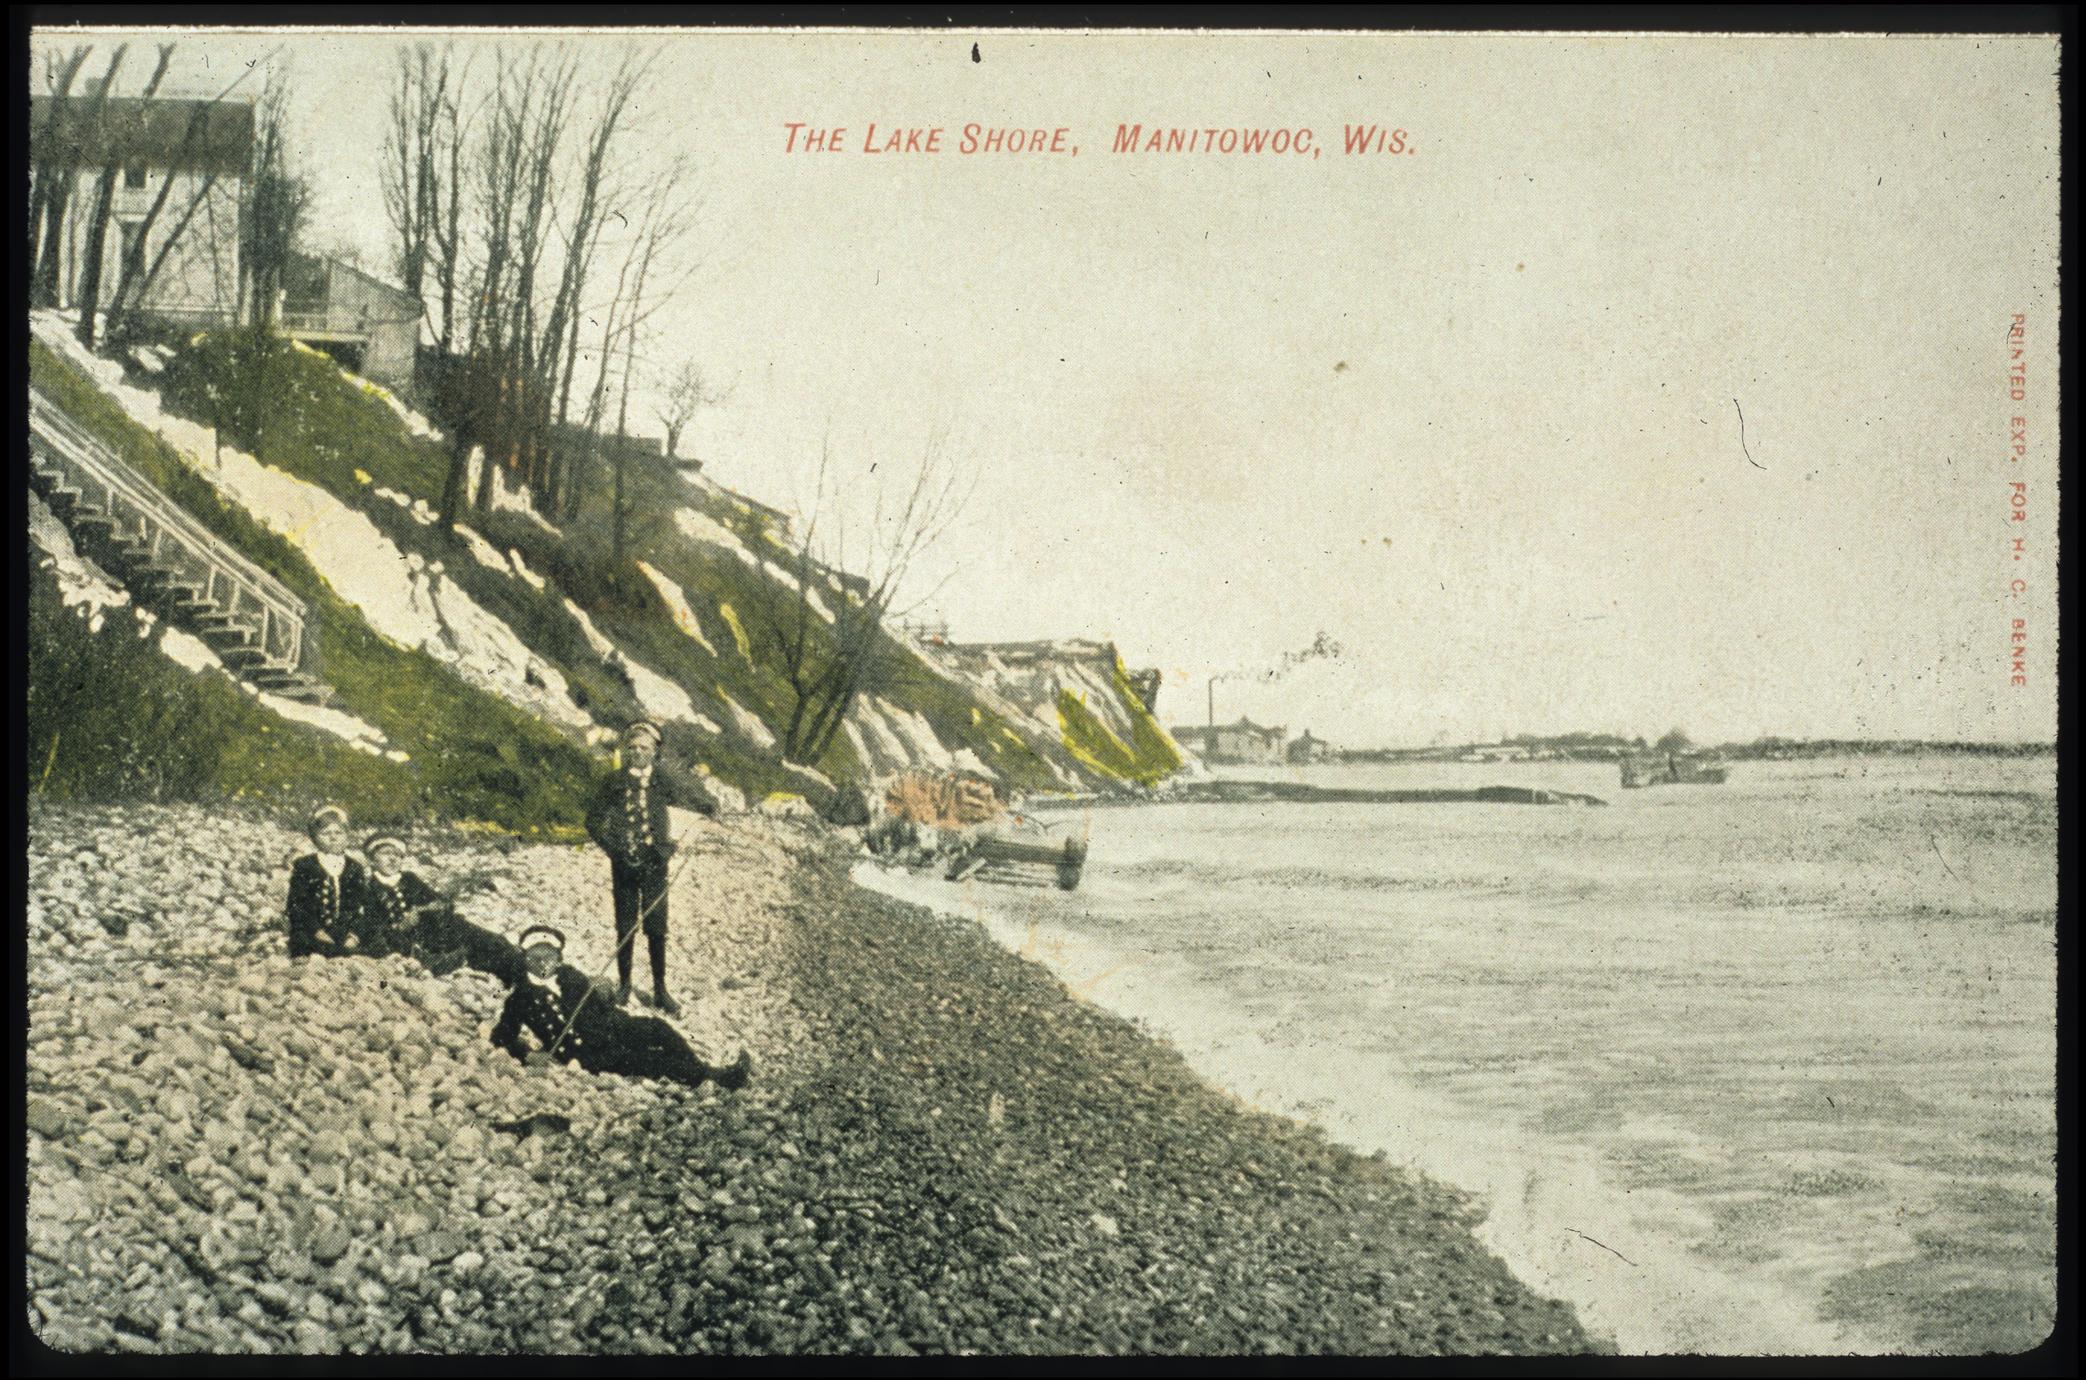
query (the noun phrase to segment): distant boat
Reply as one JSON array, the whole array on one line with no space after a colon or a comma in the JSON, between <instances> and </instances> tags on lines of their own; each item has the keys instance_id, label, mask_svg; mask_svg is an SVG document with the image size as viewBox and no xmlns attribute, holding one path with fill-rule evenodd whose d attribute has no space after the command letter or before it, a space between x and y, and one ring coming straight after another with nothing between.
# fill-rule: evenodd
<instances>
[{"instance_id":1,"label":"distant boat","mask_svg":"<svg viewBox=\"0 0 2086 1380\"><path fill-rule=\"evenodd\" d=\"M1728 768L1718 759L1698 754L1676 753L1653 753L1625 757L1620 761L1621 783L1624 789L1673 784L1723 784L1727 780Z\"/></svg>"}]
</instances>

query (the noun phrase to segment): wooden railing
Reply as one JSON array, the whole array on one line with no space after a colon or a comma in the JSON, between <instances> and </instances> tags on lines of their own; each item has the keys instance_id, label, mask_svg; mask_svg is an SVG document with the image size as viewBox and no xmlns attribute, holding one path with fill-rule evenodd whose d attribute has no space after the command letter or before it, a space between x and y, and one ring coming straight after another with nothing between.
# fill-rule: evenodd
<instances>
[{"instance_id":1,"label":"wooden railing","mask_svg":"<svg viewBox=\"0 0 2086 1380\"><path fill-rule=\"evenodd\" d=\"M285 333L367 334L378 326L417 320L410 316L391 318L377 316L365 306L351 307L339 304L329 304L315 307L285 305L278 315L278 326Z\"/></svg>"},{"instance_id":2,"label":"wooden railing","mask_svg":"<svg viewBox=\"0 0 2086 1380\"><path fill-rule=\"evenodd\" d=\"M105 511L114 540L144 545L149 562L169 568L171 580L195 586L203 599L253 632L255 645L271 659L293 670L305 659L307 617L305 603L275 578L205 527L66 414L34 386L30 389L31 442L64 471L67 482Z\"/></svg>"}]
</instances>

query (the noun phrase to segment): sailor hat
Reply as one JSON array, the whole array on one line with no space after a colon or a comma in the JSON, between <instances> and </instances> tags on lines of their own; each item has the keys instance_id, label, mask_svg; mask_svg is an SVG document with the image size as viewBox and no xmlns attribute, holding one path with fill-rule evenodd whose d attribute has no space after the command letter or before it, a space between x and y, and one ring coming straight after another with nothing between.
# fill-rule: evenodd
<instances>
[{"instance_id":1,"label":"sailor hat","mask_svg":"<svg viewBox=\"0 0 2086 1380\"><path fill-rule=\"evenodd\" d=\"M392 847L404 852L406 847L401 840L394 836L382 833L371 834L364 844L363 851L368 855L373 855L382 847Z\"/></svg>"},{"instance_id":2,"label":"sailor hat","mask_svg":"<svg viewBox=\"0 0 2086 1380\"><path fill-rule=\"evenodd\" d=\"M345 826L348 822L348 816L343 808L333 805L324 805L314 812L309 821L308 829L314 831L329 820L337 822Z\"/></svg>"},{"instance_id":3,"label":"sailor hat","mask_svg":"<svg viewBox=\"0 0 2086 1380\"><path fill-rule=\"evenodd\" d=\"M650 720L641 720L630 725L624 732L623 741L627 744L633 743L643 738L648 738L655 746L662 740L662 732L658 725Z\"/></svg>"},{"instance_id":4,"label":"sailor hat","mask_svg":"<svg viewBox=\"0 0 2086 1380\"><path fill-rule=\"evenodd\" d=\"M524 952L539 944L546 944L554 947L562 954L565 944L565 938L561 931L547 925L533 925L523 930L519 938L519 946Z\"/></svg>"}]
</instances>

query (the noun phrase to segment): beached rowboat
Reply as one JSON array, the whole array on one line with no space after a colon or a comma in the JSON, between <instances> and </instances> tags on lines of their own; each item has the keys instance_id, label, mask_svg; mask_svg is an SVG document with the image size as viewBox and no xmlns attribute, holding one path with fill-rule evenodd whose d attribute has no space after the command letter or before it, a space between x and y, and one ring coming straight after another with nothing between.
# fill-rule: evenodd
<instances>
[{"instance_id":1,"label":"beached rowboat","mask_svg":"<svg viewBox=\"0 0 2086 1380\"><path fill-rule=\"evenodd\" d=\"M1012 823L979 831L958 847L945 874L949 881L975 880L1006 885L1041 887L1052 885L1068 891L1078 887L1087 853L1085 838L1051 833L1035 823L1016 817Z\"/></svg>"}]
</instances>

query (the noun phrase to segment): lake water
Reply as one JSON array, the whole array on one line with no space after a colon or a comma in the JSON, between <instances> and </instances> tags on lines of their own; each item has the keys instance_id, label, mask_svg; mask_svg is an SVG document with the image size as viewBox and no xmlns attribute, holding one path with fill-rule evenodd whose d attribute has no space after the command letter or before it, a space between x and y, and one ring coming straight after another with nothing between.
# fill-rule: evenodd
<instances>
[{"instance_id":1,"label":"lake water","mask_svg":"<svg viewBox=\"0 0 2086 1380\"><path fill-rule=\"evenodd\" d=\"M1078 892L1027 891L862 870L868 885L979 919L1001 942L1056 970L1071 988L1169 1040L1204 1076L1268 1110L1315 1121L1337 1139L1467 1188L1489 1206L1482 1237L1532 1286L1573 1303L1589 1327L1634 1353L1982 1352L2035 1346L2054 1317L2055 760L1937 756L1734 764L1730 784L1620 791L1613 766L1413 764L1229 770L1335 787L1538 786L1599 795L1609 806L1200 804L1100 809L1070 819L1090 829L1091 857Z\"/></svg>"}]
</instances>

